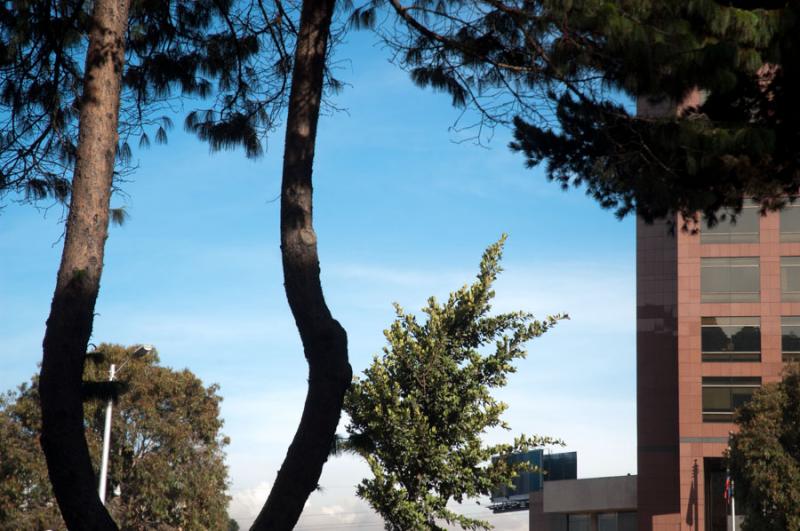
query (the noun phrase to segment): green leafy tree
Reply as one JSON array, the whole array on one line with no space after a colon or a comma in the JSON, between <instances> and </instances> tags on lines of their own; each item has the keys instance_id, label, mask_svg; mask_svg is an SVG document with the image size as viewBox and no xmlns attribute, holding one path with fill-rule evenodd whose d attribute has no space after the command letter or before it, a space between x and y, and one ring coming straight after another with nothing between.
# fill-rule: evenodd
<instances>
[{"instance_id":1,"label":"green leafy tree","mask_svg":"<svg viewBox=\"0 0 800 531\"><path fill-rule=\"evenodd\" d=\"M497 485L507 484L522 468L495 457L560 441L545 437L517 437L512 444L485 445L480 438L489 428L510 428L500 417L507 406L492 396L492 390L506 385L508 374L515 372L514 362L525 356L524 343L543 334L564 316L558 315L537 322L530 313L517 312L489 316L493 295L492 286L499 272L504 237L484 252L476 282L451 294L446 302L440 303L431 297L423 311L427 318L422 322L396 305L397 317L385 334L389 344L364 372L364 376L353 383L345 401L345 410L350 417L344 447L365 457L374 477L361 481L357 491L385 520L386 529L397 531L444 529L437 522L443 521L469 529L490 528L487 522L457 514L447 507L448 502L489 494Z\"/></svg>"},{"instance_id":2,"label":"green leafy tree","mask_svg":"<svg viewBox=\"0 0 800 531\"><path fill-rule=\"evenodd\" d=\"M118 489L121 495L108 499L108 510L122 529L130 531L195 529L220 530L228 527L227 468L224 463L224 449L229 440L221 434L222 421L219 417L220 398L217 385L206 386L189 370L176 371L159 365L156 351L138 359L131 357L132 349L103 343L97 350L103 354L94 358L97 362L87 364L84 376L87 381L99 382L107 379L109 364L115 363L122 368L117 376L124 389L113 409L108 484L110 493ZM41 424L38 378L34 377L30 384L22 384L17 391L6 394L0 403L0 529L65 529L47 477L47 471L38 441ZM84 408L84 422L94 470L99 470L106 405L105 400L87 399Z\"/></svg>"},{"instance_id":3,"label":"green leafy tree","mask_svg":"<svg viewBox=\"0 0 800 531\"><path fill-rule=\"evenodd\" d=\"M800 366L793 364L786 369L781 382L766 384L754 393L753 399L739 409L735 421L739 430L732 435L728 455L732 476L735 481L736 508L746 514L745 530L772 531L800 531Z\"/></svg>"}]
</instances>

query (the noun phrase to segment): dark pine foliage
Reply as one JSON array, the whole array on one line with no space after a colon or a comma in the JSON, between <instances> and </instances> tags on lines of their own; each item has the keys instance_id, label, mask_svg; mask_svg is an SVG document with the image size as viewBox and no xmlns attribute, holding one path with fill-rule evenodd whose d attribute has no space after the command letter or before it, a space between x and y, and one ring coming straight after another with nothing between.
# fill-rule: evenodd
<instances>
[{"instance_id":1,"label":"dark pine foliage","mask_svg":"<svg viewBox=\"0 0 800 531\"><path fill-rule=\"evenodd\" d=\"M786 197L795 198L800 180L797 151L800 116L797 99L798 68L792 59L798 51L800 6L790 2L728 2L709 0L622 1L578 0L567 2L543 0L373 0L354 6L351 21L356 27L374 27L396 53L395 60L408 70L416 84L450 93L456 106L474 106L482 117L479 125L507 125L514 128L513 149L522 153L530 167L546 162L546 177L566 187L578 186L620 217L635 211L647 220L704 211L713 224L714 214L721 206L740 208L743 194L756 197L766 209L779 207ZM634 102L657 108L660 114L636 113ZM386 11L396 14L396 24L378 24Z\"/></svg>"},{"instance_id":2,"label":"dark pine foliage","mask_svg":"<svg viewBox=\"0 0 800 531\"><path fill-rule=\"evenodd\" d=\"M117 176L131 169L132 149L166 142L176 108L188 108L185 127L218 149L242 145L250 157L260 155L263 134L271 129L286 102L295 28L291 19L297 15L279 2L216 0L132 0L127 35L120 119ZM75 161L78 122L92 3L82 0L24 0L0 5L0 197L11 193L20 199L34 201L50 197L64 202L70 194L70 176Z\"/></svg>"}]
</instances>

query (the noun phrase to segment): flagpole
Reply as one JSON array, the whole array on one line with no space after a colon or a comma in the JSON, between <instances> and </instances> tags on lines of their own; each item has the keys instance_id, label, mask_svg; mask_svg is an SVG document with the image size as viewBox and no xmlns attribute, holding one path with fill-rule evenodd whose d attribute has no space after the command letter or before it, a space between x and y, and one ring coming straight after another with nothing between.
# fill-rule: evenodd
<instances>
[{"instance_id":1,"label":"flagpole","mask_svg":"<svg viewBox=\"0 0 800 531\"><path fill-rule=\"evenodd\" d=\"M731 531L736 531L735 491L735 485L730 473L730 461L729 461L726 467L726 487L725 491L726 497L730 503L731 509ZM731 448L731 440L733 436L733 432L729 431L727 454L727 459L730 460Z\"/></svg>"}]
</instances>

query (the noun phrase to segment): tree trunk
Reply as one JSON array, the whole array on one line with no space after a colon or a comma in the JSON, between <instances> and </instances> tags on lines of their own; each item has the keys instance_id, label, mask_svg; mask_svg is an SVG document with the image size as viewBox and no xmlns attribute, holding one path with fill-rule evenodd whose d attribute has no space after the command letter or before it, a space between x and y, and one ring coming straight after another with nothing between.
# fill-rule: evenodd
<instances>
[{"instance_id":1,"label":"tree trunk","mask_svg":"<svg viewBox=\"0 0 800 531\"><path fill-rule=\"evenodd\" d=\"M320 271L315 234L312 222L312 171L317 125L323 88L326 54L335 0L305 0L303 4L295 58L287 121L281 200L281 245L286 294L300 334L309 368L308 391L300 424L267 501L251 529L277 531L293 529L308 497L316 489L323 465L329 456L340 414L344 395L352 379L352 371L348 361L346 332L332 316L325 302L320 281Z\"/></svg>"},{"instance_id":2,"label":"tree trunk","mask_svg":"<svg viewBox=\"0 0 800 531\"><path fill-rule=\"evenodd\" d=\"M44 340L40 387L42 414L41 440L54 493L65 522L70 530L117 530L116 525L98 498L97 479L93 470L84 433L81 385L85 355L92 328L95 307L103 265L104 247L108 232L109 207L118 137L121 74L124 62L124 47L128 18L129 0L95 0L86 61L84 85L79 120L79 135L70 206L67 220L63 252Z\"/></svg>"}]
</instances>

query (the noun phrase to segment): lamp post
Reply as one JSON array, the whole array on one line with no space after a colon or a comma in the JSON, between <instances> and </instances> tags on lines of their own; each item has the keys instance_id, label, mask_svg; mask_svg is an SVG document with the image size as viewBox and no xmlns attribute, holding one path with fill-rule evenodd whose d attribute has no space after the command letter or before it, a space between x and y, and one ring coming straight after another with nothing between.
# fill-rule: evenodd
<instances>
[{"instance_id":1,"label":"lamp post","mask_svg":"<svg viewBox=\"0 0 800 531\"><path fill-rule=\"evenodd\" d=\"M98 492L101 503L105 504L108 463L110 444L110 437L112 414L112 399L109 399L107 404L104 429L102 457ZM149 345L144 345L140 347L128 358L119 366L120 371L128 361L133 358L140 358L149 353L154 349ZM113 382L117 369L115 364L111 364L109 372L109 382Z\"/></svg>"}]
</instances>

